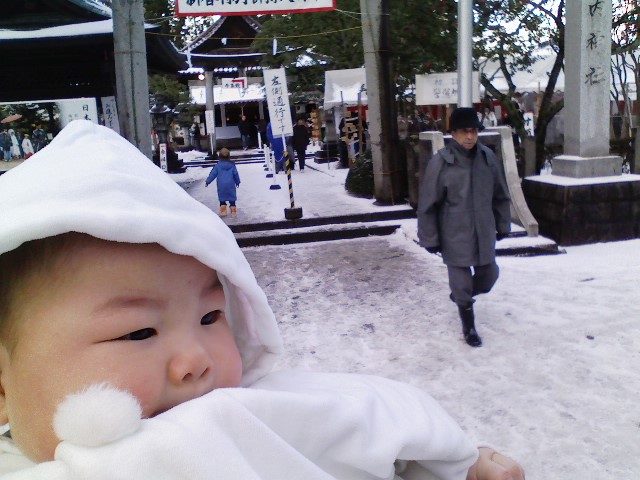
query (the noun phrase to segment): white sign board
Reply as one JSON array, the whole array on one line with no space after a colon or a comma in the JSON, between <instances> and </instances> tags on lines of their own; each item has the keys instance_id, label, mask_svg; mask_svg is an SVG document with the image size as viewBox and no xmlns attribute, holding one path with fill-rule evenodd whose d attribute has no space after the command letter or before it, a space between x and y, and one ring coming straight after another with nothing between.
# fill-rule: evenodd
<instances>
[{"instance_id":1,"label":"white sign board","mask_svg":"<svg viewBox=\"0 0 640 480\"><path fill-rule=\"evenodd\" d=\"M535 135L534 130L534 116L533 112L527 112L523 114L524 118L524 126L529 136L533 136Z\"/></svg>"},{"instance_id":2,"label":"white sign board","mask_svg":"<svg viewBox=\"0 0 640 480\"><path fill-rule=\"evenodd\" d=\"M119 121L117 111L116 100L114 96L107 97L102 97L101 100L103 112L103 121L105 126L113 130L119 134L120 132L119 125Z\"/></svg>"},{"instance_id":3,"label":"white sign board","mask_svg":"<svg viewBox=\"0 0 640 480\"><path fill-rule=\"evenodd\" d=\"M241 15L274 14L303 13L317 11L332 10L336 8L336 0L245 0L241 1L235 0L176 0L175 4L177 16L183 17L190 16L225 15Z\"/></svg>"},{"instance_id":4,"label":"white sign board","mask_svg":"<svg viewBox=\"0 0 640 480\"><path fill-rule=\"evenodd\" d=\"M445 73L416 75L416 105L432 105L457 104L458 100L458 80L456 71L449 73ZM472 102L476 103L480 102L480 78L478 70L472 73Z\"/></svg>"},{"instance_id":5,"label":"white sign board","mask_svg":"<svg viewBox=\"0 0 640 480\"><path fill-rule=\"evenodd\" d=\"M211 135L214 134L215 127L214 118L214 111L212 110L206 110L205 113L205 123L207 134Z\"/></svg>"},{"instance_id":6,"label":"white sign board","mask_svg":"<svg viewBox=\"0 0 640 480\"><path fill-rule=\"evenodd\" d=\"M78 99L70 99L60 100L56 102L59 108L60 114L60 123L62 128L70 122L74 120L81 119L89 120L95 123L98 123L98 114L96 100L95 98L80 98Z\"/></svg>"},{"instance_id":7,"label":"white sign board","mask_svg":"<svg viewBox=\"0 0 640 480\"><path fill-rule=\"evenodd\" d=\"M247 86L247 77L240 77L236 78L223 78L222 80L222 84L223 88L246 88Z\"/></svg>"},{"instance_id":8,"label":"white sign board","mask_svg":"<svg viewBox=\"0 0 640 480\"><path fill-rule=\"evenodd\" d=\"M163 143L162 143L160 144L159 145L159 157L161 169L166 172L168 171L167 160L167 144Z\"/></svg>"},{"instance_id":9,"label":"white sign board","mask_svg":"<svg viewBox=\"0 0 640 480\"><path fill-rule=\"evenodd\" d=\"M285 71L284 67L279 69L267 69L263 70L264 80L272 132L274 137L282 135L293 135L293 130Z\"/></svg>"}]
</instances>

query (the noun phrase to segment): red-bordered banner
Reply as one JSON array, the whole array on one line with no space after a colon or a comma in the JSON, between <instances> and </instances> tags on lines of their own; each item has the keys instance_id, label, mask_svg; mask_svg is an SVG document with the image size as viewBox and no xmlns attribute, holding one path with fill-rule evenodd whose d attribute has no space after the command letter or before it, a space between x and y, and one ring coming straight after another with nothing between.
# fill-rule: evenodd
<instances>
[{"instance_id":1,"label":"red-bordered banner","mask_svg":"<svg viewBox=\"0 0 640 480\"><path fill-rule=\"evenodd\" d=\"M277 14L300 13L305 13L315 11L323 11L336 9L336 0L176 0L176 16L185 17L189 16L236 15Z\"/></svg>"}]
</instances>

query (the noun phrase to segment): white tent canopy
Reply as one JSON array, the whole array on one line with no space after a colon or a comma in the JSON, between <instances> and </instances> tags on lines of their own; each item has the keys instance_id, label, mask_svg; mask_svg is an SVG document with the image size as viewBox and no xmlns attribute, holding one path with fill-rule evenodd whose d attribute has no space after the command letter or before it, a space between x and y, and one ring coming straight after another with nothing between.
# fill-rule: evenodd
<instances>
[{"instance_id":1,"label":"white tent canopy","mask_svg":"<svg viewBox=\"0 0 640 480\"><path fill-rule=\"evenodd\" d=\"M333 107L344 105L349 106L353 106L358 104L358 93L360 93L360 99L361 105L367 105L366 84L366 76L364 68L327 71L325 73L324 109L329 109Z\"/></svg>"},{"instance_id":2,"label":"white tent canopy","mask_svg":"<svg viewBox=\"0 0 640 480\"><path fill-rule=\"evenodd\" d=\"M538 58L529 69L529 71L521 71L517 72L512 76L512 80L519 93L544 91L548 82L549 76L556 58L556 54L551 47L545 47L536 51L534 55ZM484 74L489 78L491 82L500 92L508 92L508 85L500 69L498 60L489 60L481 69ZM631 83L627 83L631 100L636 98L636 88L633 80L635 76L633 72L628 69L625 73ZM555 90L563 92L565 89L565 79L564 70L561 70L556 81ZM612 75L610 83L620 86L620 80ZM483 91L485 87L481 87Z\"/></svg>"},{"instance_id":3,"label":"white tent canopy","mask_svg":"<svg viewBox=\"0 0 640 480\"><path fill-rule=\"evenodd\" d=\"M513 82L519 92L535 92L544 90L548 82L549 76L555 61L556 55L551 48L547 47L539 50L535 55L540 58L532 64L530 71L520 71L515 73L512 77ZM500 69L499 60L490 60L481 69L484 74L499 91L504 92L508 92L509 86ZM555 90L560 91L564 91L564 71L561 71L556 82Z\"/></svg>"}]
</instances>

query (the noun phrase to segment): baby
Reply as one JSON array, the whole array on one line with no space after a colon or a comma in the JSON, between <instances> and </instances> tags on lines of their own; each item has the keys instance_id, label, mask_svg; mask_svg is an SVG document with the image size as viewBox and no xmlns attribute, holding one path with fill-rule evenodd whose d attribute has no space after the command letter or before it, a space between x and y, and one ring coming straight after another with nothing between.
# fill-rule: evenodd
<instances>
[{"instance_id":1,"label":"baby","mask_svg":"<svg viewBox=\"0 0 640 480\"><path fill-rule=\"evenodd\" d=\"M275 318L230 230L212 211L196 201L124 139L108 129L84 120L70 123L51 144L22 165L0 177L0 424L9 424L11 434L0 440L0 477L6 479L136 479L216 478L224 480L271 479L421 479L472 480L525 479L516 462L488 448L477 449L433 398L410 386L379 377L270 370L282 347Z\"/></svg>"}]
</instances>

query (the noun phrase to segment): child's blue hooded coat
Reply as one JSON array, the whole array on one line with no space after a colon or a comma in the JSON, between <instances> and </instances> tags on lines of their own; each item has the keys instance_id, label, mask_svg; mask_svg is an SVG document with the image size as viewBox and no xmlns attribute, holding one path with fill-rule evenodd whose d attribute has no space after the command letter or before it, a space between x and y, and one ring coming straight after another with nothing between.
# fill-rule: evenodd
<instances>
[{"instance_id":1,"label":"child's blue hooded coat","mask_svg":"<svg viewBox=\"0 0 640 480\"><path fill-rule=\"evenodd\" d=\"M217 178L217 183L218 197L220 202L232 201L234 202L237 200L236 189L240 184L240 178L235 164L230 159L220 159L218 163L214 166L205 182L207 186Z\"/></svg>"}]
</instances>

